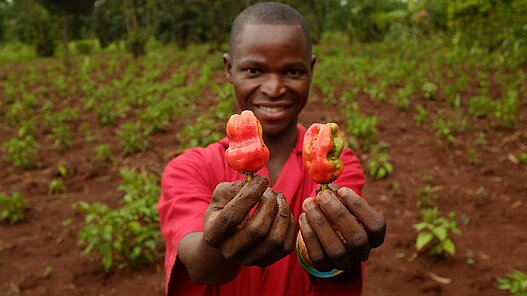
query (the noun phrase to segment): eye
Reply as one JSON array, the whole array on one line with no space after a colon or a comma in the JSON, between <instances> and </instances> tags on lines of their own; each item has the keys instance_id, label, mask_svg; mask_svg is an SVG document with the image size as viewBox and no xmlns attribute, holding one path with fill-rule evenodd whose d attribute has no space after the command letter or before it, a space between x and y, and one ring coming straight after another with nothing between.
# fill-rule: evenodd
<instances>
[{"instance_id":1,"label":"eye","mask_svg":"<svg viewBox=\"0 0 527 296\"><path fill-rule=\"evenodd\" d=\"M257 68L246 68L242 70L245 72L246 72L251 75L256 75L260 74L260 70Z\"/></svg>"},{"instance_id":2,"label":"eye","mask_svg":"<svg viewBox=\"0 0 527 296\"><path fill-rule=\"evenodd\" d=\"M300 69L291 69L287 71L287 75L295 77L297 77L302 75L306 72Z\"/></svg>"}]
</instances>

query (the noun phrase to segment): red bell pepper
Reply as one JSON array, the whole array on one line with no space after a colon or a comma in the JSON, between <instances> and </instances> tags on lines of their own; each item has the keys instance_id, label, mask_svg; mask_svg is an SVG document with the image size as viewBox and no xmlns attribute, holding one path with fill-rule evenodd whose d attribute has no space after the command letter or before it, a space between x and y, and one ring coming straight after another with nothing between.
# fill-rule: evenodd
<instances>
[{"instance_id":1,"label":"red bell pepper","mask_svg":"<svg viewBox=\"0 0 527 296\"><path fill-rule=\"evenodd\" d=\"M337 179L343 171L343 163L340 159L340 155L344 147L344 141L337 123L325 123L327 124L313 123L306 132L304 137L302 155L305 167L313 181L320 184L322 190L326 189L329 183Z\"/></svg>"},{"instance_id":2,"label":"red bell pepper","mask_svg":"<svg viewBox=\"0 0 527 296\"><path fill-rule=\"evenodd\" d=\"M263 140L263 131L260 123L251 110L246 110L239 114L235 114L231 116L226 125L226 131L229 142L229 148L225 151L225 156L228 163L232 168L241 173L246 175L246 180L250 181L255 172L264 167L269 159L270 153Z\"/></svg>"}]
</instances>

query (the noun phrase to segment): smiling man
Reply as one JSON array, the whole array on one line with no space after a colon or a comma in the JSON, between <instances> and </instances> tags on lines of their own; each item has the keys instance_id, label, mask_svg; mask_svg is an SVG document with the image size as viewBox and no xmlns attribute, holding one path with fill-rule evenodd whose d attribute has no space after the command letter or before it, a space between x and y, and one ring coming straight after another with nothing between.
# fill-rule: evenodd
<instances>
[{"instance_id":1,"label":"smiling man","mask_svg":"<svg viewBox=\"0 0 527 296\"><path fill-rule=\"evenodd\" d=\"M162 193L158 206L162 230L166 245L167 295L361 295L363 264L372 249L382 244L386 226L383 216L372 208L359 196L364 182L364 175L359 161L349 148L344 149L341 158L344 163L344 171L334 183L338 187L316 194L316 185L304 169L301 153L305 128L297 123L298 116L306 104L316 59L311 53L311 40L304 18L290 6L276 3L260 3L246 9L235 19L231 32L230 52L224 56L226 77L234 87L238 109L253 111L262 124L265 142L270 151L270 161L250 183L244 183L242 175L228 166L224 155L229 142L224 139L205 148L190 149L170 162L166 168L162 180ZM303 258L301 263L295 251L295 243Z\"/></svg>"}]
</instances>

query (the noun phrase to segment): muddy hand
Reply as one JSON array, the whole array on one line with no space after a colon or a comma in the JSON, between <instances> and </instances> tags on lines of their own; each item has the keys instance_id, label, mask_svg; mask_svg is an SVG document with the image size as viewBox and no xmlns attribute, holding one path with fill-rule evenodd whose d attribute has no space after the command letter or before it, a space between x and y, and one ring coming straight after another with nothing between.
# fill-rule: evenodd
<instances>
[{"instance_id":1,"label":"muddy hand","mask_svg":"<svg viewBox=\"0 0 527 296\"><path fill-rule=\"evenodd\" d=\"M245 185L240 181L233 183L223 183L218 186L215 191L205 217L204 239L209 245L220 250L225 258L237 261L243 265L267 266L282 258L293 251L294 247L295 224L286 201L281 193L276 193L268 187L268 179L258 174L253 180ZM249 211L258 204L252 216L248 218Z\"/></svg>"},{"instance_id":2,"label":"muddy hand","mask_svg":"<svg viewBox=\"0 0 527 296\"><path fill-rule=\"evenodd\" d=\"M301 232L299 237L302 254L307 253L307 261L320 271L335 269L347 270L359 263L367 260L371 249L379 246L383 243L386 227L384 216L371 207L365 200L348 188L344 187L335 192L331 190L326 190L319 192L316 198L308 198L304 201L303 208L305 213L301 214L299 221ZM303 246L308 250L302 250Z\"/></svg>"}]
</instances>

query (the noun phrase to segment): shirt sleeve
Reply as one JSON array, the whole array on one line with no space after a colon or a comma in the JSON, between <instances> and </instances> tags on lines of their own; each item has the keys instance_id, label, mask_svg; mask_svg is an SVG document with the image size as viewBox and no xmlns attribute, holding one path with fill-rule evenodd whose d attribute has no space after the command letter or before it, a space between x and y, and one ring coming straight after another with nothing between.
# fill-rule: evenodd
<instances>
[{"instance_id":1,"label":"shirt sleeve","mask_svg":"<svg viewBox=\"0 0 527 296\"><path fill-rule=\"evenodd\" d=\"M178 245L181 239L187 234L193 232L203 231L204 219L205 212L208 207L213 190L206 169L203 169L207 164L205 152L202 148L196 148L188 151L174 159L168 164L164 171L161 182L161 187L162 191L158 205L158 211L160 219L161 231L165 241L165 259L166 281L167 289L173 267L176 261Z\"/></svg>"}]
</instances>

